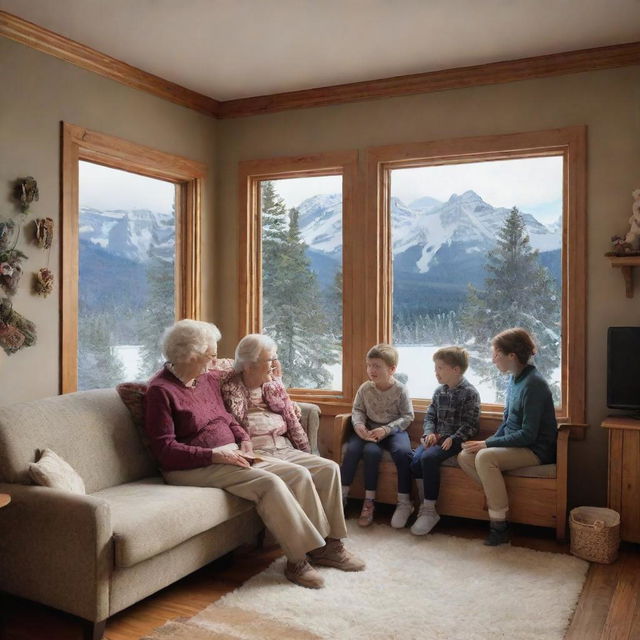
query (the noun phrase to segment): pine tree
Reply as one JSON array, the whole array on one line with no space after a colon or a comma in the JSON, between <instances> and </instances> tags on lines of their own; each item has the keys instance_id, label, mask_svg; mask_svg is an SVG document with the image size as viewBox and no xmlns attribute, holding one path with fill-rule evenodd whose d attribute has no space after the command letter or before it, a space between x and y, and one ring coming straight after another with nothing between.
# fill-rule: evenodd
<instances>
[{"instance_id":1,"label":"pine tree","mask_svg":"<svg viewBox=\"0 0 640 640\"><path fill-rule=\"evenodd\" d=\"M111 331L113 324L110 314L96 312L90 315L84 315L78 325L78 389L83 390L108 387L112 387L119 383L124 381L124 371L121 363L112 348Z\"/></svg>"},{"instance_id":2,"label":"pine tree","mask_svg":"<svg viewBox=\"0 0 640 640\"><path fill-rule=\"evenodd\" d=\"M146 266L146 275L148 286L148 297L139 321L139 341L142 346L138 377L146 380L163 365L163 359L160 348L160 340L165 329L173 324L175 320L175 272L174 251L169 255L162 249L162 245L166 246L169 236L175 237L175 217L171 216L170 220L160 222L153 227L152 240L148 251L149 259Z\"/></svg>"},{"instance_id":3,"label":"pine tree","mask_svg":"<svg viewBox=\"0 0 640 640\"><path fill-rule=\"evenodd\" d=\"M278 354L283 366L285 383L289 386L325 388L331 383L331 374L324 366L338 362L338 352L327 315L321 304L320 289L305 252L307 247L301 238L297 210L293 208L288 214L285 204L276 192L271 182L262 182L263 309L263 320L264 332L272 337L278 345Z\"/></svg>"},{"instance_id":4,"label":"pine tree","mask_svg":"<svg viewBox=\"0 0 640 640\"><path fill-rule=\"evenodd\" d=\"M502 330L518 326L526 329L533 335L538 347L535 363L542 374L549 380L553 371L558 366L561 342L560 327L560 299L558 287L547 269L539 263L539 251L532 249L523 219L515 206L511 211L499 233L496 247L489 253L486 267L487 275L483 291L470 285L466 302L461 313L462 326L474 339L475 347L471 348L473 368L482 374L484 380L492 380L496 385L499 398L504 399L506 380L487 359L491 338ZM552 389L556 400L560 394L556 384Z\"/></svg>"}]
</instances>

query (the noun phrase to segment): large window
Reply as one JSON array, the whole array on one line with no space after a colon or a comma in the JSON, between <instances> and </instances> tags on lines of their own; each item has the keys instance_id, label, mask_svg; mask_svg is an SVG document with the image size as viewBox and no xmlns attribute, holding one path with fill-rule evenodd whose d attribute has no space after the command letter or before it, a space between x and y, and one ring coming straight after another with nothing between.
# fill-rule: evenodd
<instances>
[{"instance_id":1,"label":"large window","mask_svg":"<svg viewBox=\"0 0 640 640\"><path fill-rule=\"evenodd\" d=\"M405 376L414 397L428 398L438 384L431 364L433 353L440 347L454 345L465 346L471 357L466 377L478 390L485 403L503 403L507 378L492 365L488 344L492 336L507 327L522 326L536 336L539 350L534 362L550 384L557 404L561 403L563 172L563 155L392 169L390 179L391 244L393 267L393 341L400 354L400 374Z\"/></svg>"},{"instance_id":2,"label":"large window","mask_svg":"<svg viewBox=\"0 0 640 640\"><path fill-rule=\"evenodd\" d=\"M161 364L159 340L164 328L180 317L199 317L199 218L201 183L207 169L201 164L64 123L63 128L62 277L61 392L112 386L124 380L146 380Z\"/></svg>"},{"instance_id":3,"label":"large window","mask_svg":"<svg viewBox=\"0 0 640 640\"><path fill-rule=\"evenodd\" d=\"M175 231L175 185L169 182L82 161L79 166L79 247L78 315L78 390L109 387L123 380L146 380L163 364L158 347L158 339L164 329L173 323L176 316L175 293Z\"/></svg>"},{"instance_id":4,"label":"large window","mask_svg":"<svg viewBox=\"0 0 640 640\"><path fill-rule=\"evenodd\" d=\"M353 205L351 193L355 175L355 154L321 154L302 158L248 162L241 164L241 184L246 197L241 204L245 223L243 248L248 262L240 277L247 287L241 294L247 297L241 301L240 333L264 332L276 341L285 381L288 386L321 397L339 397L352 392L344 383L351 380L349 348L343 341L343 336L350 327L350 318L343 313L343 297L351 291L350 270L343 267L343 256L349 244L347 226L343 222L351 217Z\"/></svg>"},{"instance_id":5,"label":"large window","mask_svg":"<svg viewBox=\"0 0 640 640\"><path fill-rule=\"evenodd\" d=\"M343 161L328 161L331 154L244 162L240 166L242 230L241 237L240 333L275 329L271 317L284 313L298 288L279 298L270 292L271 252L276 245L270 210L280 210L281 235L295 236L300 261L288 276L314 271L307 287L329 315L336 313L339 288L337 255L339 220L336 190L323 191L310 180L308 190L292 198L285 191L313 175L342 176L342 387L334 373L331 386L301 378L290 381L295 398L321 402L326 416L347 410L359 385L366 379L365 354L377 342L394 342L400 352L399 376L407 380L417 411L425 409L436 383L431 355L438 347L453 344L465 345L472 357L468 377L480 389L484 415L497 420L504 402L505 380L496 375L490 361L490 339L495 333L515 325L531 329L540 348L536 363L552 386L559 420L585 422L585 343L586 249L585 171L586 128L576 127L547 131L397 145L368 149L359 172L355 171L356 152L339 154ZM317 320L332 347L338 346L337 325L319 314ZM295 334L307 350L321 344L316 336L304 331ZM291 331L295 324L292 313L281 325ZM310 363L319 354L305 355L302 348L297 352ZM300 208L314 212L304 219ZM311 208L313 201L323 202L323 207ZM333 373L329 360L321 366ZM333 277L335 287L326 288Z\"/></svg>"},{"instance_id":6,"label":"large window","mask_svg":"<svg viewBox=\"0 0 640 640\"><path fill-rule=\"evenodd\" d=\"M331 390L342 390L342 262L343 244L342 213L342 175L329 175L260 181L260 204L262 260L262 330L276 341L284 379L288 387Z\"/></svg>"}]
</instances>

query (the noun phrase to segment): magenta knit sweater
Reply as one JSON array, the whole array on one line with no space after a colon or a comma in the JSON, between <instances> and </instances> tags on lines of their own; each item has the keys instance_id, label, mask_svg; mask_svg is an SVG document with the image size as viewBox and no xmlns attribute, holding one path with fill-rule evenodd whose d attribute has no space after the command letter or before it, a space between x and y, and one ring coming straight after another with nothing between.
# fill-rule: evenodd
<instances>
[{"instance_id":1,"label":"magenta knit sweater","mask_svg":"<svg viewBox=\"0 0 640 640\"><path fill-rule=\"evenodd\" d=\"M224 375L222 371L214 370L200 376L195 387L187 387L165 368L151 378L145 397L145 430L150 440L150 447L161 468L166 471L191 469L211 464L212 449L223 445L250 439L246 432L225 409L220 392L220 378Z\"/></svg>"}]
</instances>

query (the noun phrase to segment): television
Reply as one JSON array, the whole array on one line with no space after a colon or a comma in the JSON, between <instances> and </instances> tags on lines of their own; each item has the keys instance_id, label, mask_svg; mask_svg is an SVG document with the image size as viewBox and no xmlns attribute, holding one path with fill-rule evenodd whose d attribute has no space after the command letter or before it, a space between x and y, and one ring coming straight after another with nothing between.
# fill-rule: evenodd
<instances>
[{"instance_id":1,"label":"television","mask_svg":"<svg viewBox=\"0 0 640 640\"><path fill-rule=\"evenodd\" d=\"M640 327L609 327L607 339L607 408L615 409L632 410L640 413Z\"/></svg>"}]
</instances>

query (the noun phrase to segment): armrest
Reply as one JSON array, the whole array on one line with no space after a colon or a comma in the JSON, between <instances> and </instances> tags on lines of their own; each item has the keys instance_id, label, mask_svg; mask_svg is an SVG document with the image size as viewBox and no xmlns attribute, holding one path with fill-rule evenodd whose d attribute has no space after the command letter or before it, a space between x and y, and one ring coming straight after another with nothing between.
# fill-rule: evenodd
<instances>
[{"instance_id":1,"label":"armrest","mask_svg":"<svg viewBox=\"0 0 640 640\"><path fill-rule=\"evenodd\" d=\"M569 434L569 438L573 440L583 440L585 437L585 432L589 425L580 423L559 423L558 426L558 431L560 432L566 430Z\"/></svg>"},{"instance_id":2,"label":"armrest","mask_svg":"<svg viewBox=\"0 0 640 640\"><path fill-rule=\"evenodd\" d=\"M320 410L319 406L311 403L297 402L301 412L300 422L307 435L312 453L318 454L318 435L321 410Z\"/></svg>"},{"instance_id":3,"label":"armrest","mask_svg":"<svg viewBox=\"0 0 640 640\"><path fill-rule=\"evenodd\" d=\"M108 502L88 495L81 495L44 487L13 484L0 484L0 492L11 494L12 502L0 511L0 590L54 607L93 621L104 620L109 614L109 582L113 563L111 515Z\"/></svg>"},{"instance_id":4,"label":"armrest","mask_svg":"<svg viewBox=\"0 0 640 640\"><path fill-rule=\"evenodd\" d=\"M334 421L332 443L332 459L340 465L342 461L342 444L346 441L349 429L351 425L351 414L339 414L335 416Z\"/></svg>"}]
</instances>

